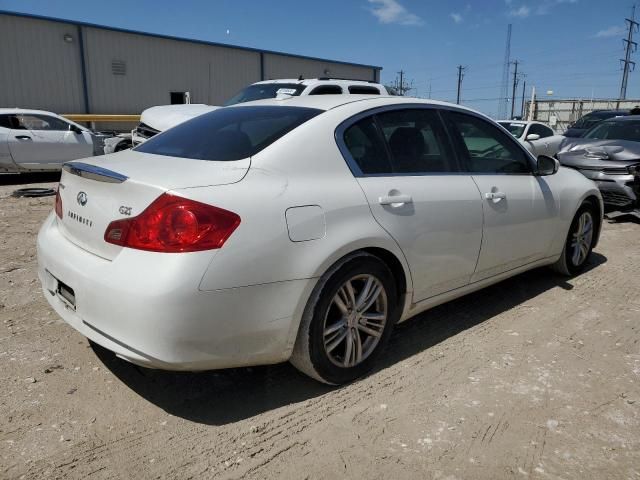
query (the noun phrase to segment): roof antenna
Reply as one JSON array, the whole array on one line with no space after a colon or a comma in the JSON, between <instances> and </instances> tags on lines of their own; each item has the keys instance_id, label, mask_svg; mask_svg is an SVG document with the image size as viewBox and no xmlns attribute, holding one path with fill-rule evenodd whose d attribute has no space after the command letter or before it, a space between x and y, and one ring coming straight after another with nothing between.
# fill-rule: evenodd
<instances>
[{"instance_id":1,"label":"roof antenna","mask_svg":"<svg viewBox=\"0 0 640 480\"><path fill-rule=\"evenodd\" d=\"M303 75L299 75L298 81L300 81L304 80Z\"/></svg>"}]
</instances>

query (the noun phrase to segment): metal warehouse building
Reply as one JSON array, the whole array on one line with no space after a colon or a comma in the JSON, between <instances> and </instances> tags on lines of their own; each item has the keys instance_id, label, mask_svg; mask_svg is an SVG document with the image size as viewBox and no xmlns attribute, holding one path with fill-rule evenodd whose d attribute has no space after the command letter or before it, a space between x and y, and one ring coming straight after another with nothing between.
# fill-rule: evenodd
<instances>
[{"instance_id":1,"label":"metal warehouse building","mask_svg":"<svg viewBox=\"0 0 640 480\"><path fill-rule=\"evenodd\" d=\"M38 108L59 113L136 114L151 106L180 102L186 92L190 92L192 103L220 104L246 85L257 81L275 78L320 77L327 76L378 81L381 67L351 63L126 30L78 22L0 11L0 107Z\"/></svg>"}]
</instances>

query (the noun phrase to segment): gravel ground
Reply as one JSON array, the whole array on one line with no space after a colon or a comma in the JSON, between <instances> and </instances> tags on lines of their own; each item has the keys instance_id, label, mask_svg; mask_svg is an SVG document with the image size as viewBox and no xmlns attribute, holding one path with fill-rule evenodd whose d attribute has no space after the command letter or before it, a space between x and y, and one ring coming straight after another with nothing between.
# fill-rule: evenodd
<instances>
[{"instance_id":1,"label":"gravel ground","mask_svg":"<svg viewBox=\"0 0 640 480\"><path fill-rule=\"evenodd\" d=\"M0 478L226 478L369 478L500 479L504 478L569 479L640 479L640 225L632 222L607 223L587 273L568 281L544 269L532 271L423 314L397 327L381 367L364 380L342 388L328 388L300 375L288 364L196 374L180 374L137 368L90 344L55 315L46 304L36 277L35 237L40 224L53 206L53 198L15 199L8 196L26 178L0 177L0 397ZM55 184L55 176L26 177L35 186Z\"/></svg>"}]
</instances>

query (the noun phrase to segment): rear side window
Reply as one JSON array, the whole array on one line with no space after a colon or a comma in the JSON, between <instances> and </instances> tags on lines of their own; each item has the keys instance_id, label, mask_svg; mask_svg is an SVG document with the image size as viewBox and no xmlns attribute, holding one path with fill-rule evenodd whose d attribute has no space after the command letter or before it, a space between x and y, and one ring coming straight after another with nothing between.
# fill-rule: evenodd
<instances>
[{"instance_id":1,"label":"rear side window","mask_svg":"<svg viewBox=\"0 0 640 480\"><path fill-rule=\"evenodd\" d=\"M10 115L0 115L0 128L12 129L12 124Z\"/></svg>"},{"instance_id":2,"label":"rear side window","mask_svg":"<svg viewBox=\"0 0 640 480\"><path fill-rule=\"evenodd\" d=\"M245 106L230 108L222 108L194 118L150 139L135 149L140 152L191 159L218 161L228 161L244 159L254 155L305 122L321 113L322 110L298 107L280 106Z\"/></svg>"},{"instance_id":3,"label":"rear side window","mask_svg":"<svg viewBox=\"0 0 640 480\"><path fill-rule=\"evenodd\" d=\"M346 130L343 138L350 155L364 174L390 174L394 172L388 155L384 140L378 129L373 116L371 116L355 123Z\"/></svg>"},{"instance_id":4,"label":"rear side window","mask_svg":"<svg viewBox=\"0 0 640 480\"><path fill-rule=\"evenodd\" d=\"M342 94L342 88L337 85L322 85L313 89L308 95L319 95L338 94Z\"/></svg>"},{"instance_id":5,"label":"rear side window","mask_svg":"<svg viewBox=\"0 0 640 480\"><path fill-rule=\"evenodd\" d=\"M380 95L380 92L378 88L372 86L360 85L352 85L348 87L348 89L350 94L376 95Z\"/></svg>"},{"instance_id":6,"label":"rear side window","mask_svg":"<svg viewBox=\"0 0 640 480\"><path fill-rule=\"evenodd\" d=\"M455 170L450 163L452 156L447 147L446 133L435 110L421 109L406 109L381 113L376 116L390 151L394 173L406 174L419 173L449 172Z\"/></svg>"}]
</instances>

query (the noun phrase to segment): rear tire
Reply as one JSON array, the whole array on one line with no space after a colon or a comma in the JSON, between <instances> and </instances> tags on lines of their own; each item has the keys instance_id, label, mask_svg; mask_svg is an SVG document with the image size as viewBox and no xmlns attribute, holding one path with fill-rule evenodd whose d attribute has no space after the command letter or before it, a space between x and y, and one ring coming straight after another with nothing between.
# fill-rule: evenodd
<instances>
[{"instance_id":1,"label":"rear tire","mask_svg":"<svg viewBox=\"0 0 640 480\"><path fill-rule=\"evenodd\" d=\"M594 208L589 204L585 203L580 208L572 221L562 254L558 260L552 267L557 272L563 275L569 276L573 276L583 271L591 255L595 240L595 232L596 226Z\"/></svg>"},{"instance_id":2,"label":"rear tire","mask_svg":"<svg viewBox=\"0 0 640 480\"><path fill-rule=\"evenodd\" d=\"M300 371L324 383L336 385L350 382L362 376L372 368L387 342L399 315L397 291L393 275L385 263L375 256L364 252L356 252L343 258L320 278L306 306L290 362Z\"/></svg>"}]
</instances>

